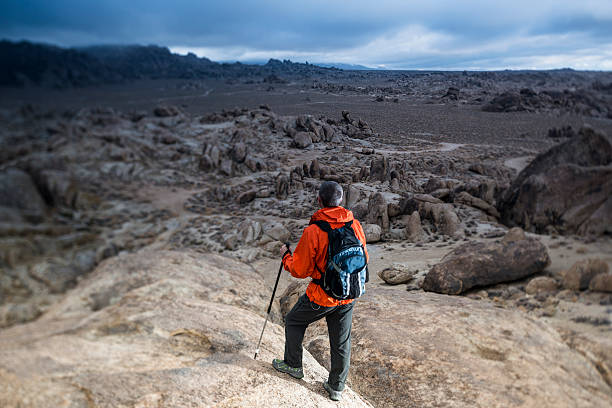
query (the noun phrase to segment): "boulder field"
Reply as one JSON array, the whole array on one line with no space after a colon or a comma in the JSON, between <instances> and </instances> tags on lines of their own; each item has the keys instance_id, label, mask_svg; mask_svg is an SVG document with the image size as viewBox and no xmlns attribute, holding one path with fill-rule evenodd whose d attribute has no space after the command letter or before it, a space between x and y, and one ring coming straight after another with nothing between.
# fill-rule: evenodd
<instances>
[{"instance_id":1,"label":"boulder field","mask_svg":"<svg viewBox=\"0 0 612 408\"><path fill-rule=\"evenodd\" d=\"M73 111L47 112L32 106L0 111L0 137L6 147L0 155L0 328L37 319L105 259L157 243L168 250L189 248L232 256L250 262L276 255L277 241L297 241L309 216L318 209L314 197L322 180L341 182L345 192L343 204L363 223L368 243L396 243L406 246L449 246L465 242L471 254L486 239L499 237L507 230L506 225L522 225L527 232L558 234L582 234L605 240L610 222L609 178L611 151L608 136L585 128L568 140L540 153L517 177L506 163L531 157L535 151L513 146L440 143L412 137L401 141L379 134L363 119L345 110L337 117L317 115L282 116L264 105L254 109L242 108L191 116L178 107L160 105L151 111L121 112L111 108L85 108ZM478 278L474 286L496 283L500 275L491 280ZM597 278L595 289L609 287L606 278ZM510 277L528 273L517 264ZM296 142L310 137L308 147ZM549 174L560 175L548 181Z\"/></svg>"},{"instance_id":2,"label":"boulder field","mask_svg":"<svg viewBox=\"0 0 612 408\"><path fill-rule=\"evenodd\" d=\"M315 194L322 180L341 182L346 194L343 203L365 225L372 268L367 293L356 306L350 388L340 406L489 407L598 407L611 405L610 291L609 188L610 152L607 136L588 130L552 135L571 139L565 143L536 139L496 144L457 144L410 137L399 139L376 133L366 121L343 110L340 118L322 115L282 116L263 104L257 109L238 108L194 117L173 106L159 106L152 112L119 112L109 108L84 108L77 111L45 112L30 107L0 112L0 137L5 144L0 158L0 407L332 406L321 384L327 375L327 331L323 322L309 329L306 345L304 382L274 372L269 361L283 354L282 316L303 292L302 283L290 286L274 307L258 361L252 360L278 264L280 242L296 243L316 207ZM284 274L279 293L291 281ZM527 231L507 230L507 226L520 225ZM448 90L449 100L464 93Z\"/></svg>"}]
</instances>

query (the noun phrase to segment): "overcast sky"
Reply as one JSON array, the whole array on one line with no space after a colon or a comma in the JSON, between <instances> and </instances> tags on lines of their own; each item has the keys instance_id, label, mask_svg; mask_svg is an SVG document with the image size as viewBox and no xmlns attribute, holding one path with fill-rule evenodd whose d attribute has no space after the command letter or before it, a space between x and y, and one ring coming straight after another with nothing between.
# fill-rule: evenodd
<instances>
[{"instance_id":1,"label":"overcast sky","mask_svg":"<svg viewBox=\"0 0 612 408\"><path fill-rule=\"evenodd\" d=\"M612 0L399 0L395 1L375 0L306 0L198 0L2 0L0 4L0 38L19 40L23 39L66 46L98 44L159 44L181 54L190 51L213 60L261 61L270 58L315 62L337 62L395 69L544 69L570 67L575 69L612 70Z\"/></svg>"}]
</instances>

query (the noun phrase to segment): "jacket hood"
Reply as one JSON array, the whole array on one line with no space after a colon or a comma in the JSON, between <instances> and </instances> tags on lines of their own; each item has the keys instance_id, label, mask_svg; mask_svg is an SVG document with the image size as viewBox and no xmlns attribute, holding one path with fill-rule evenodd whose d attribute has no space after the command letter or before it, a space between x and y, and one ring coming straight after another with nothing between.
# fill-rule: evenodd
<instances>
[{"instance_id":1,"label":"jacket hood","mask_svg":"<svg viewBox=\"0 0 612 408\"><path fill-rule=\"evenodd\" d=\"M352 211L346 209L340 206L336 207L326 207L321 209L314 213L311 218L310 223L314 221L325 221L330 223L345 223L350 221L354 219Z\"/></svg>"}]
</instances>

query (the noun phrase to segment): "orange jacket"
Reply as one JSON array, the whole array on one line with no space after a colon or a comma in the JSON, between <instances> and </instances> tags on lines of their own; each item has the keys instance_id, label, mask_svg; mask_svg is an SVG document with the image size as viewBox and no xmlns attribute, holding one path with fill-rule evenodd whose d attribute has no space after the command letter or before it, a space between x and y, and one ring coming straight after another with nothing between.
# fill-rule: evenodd
<instances>
[{"instance_id":1,"label":"orange jacket","mask_svg":"<svg viewBox=\"0 0 612 408\"><path fill-rule=\"evenodd\" d=\"M312 224L306 227L300 240L293 253L283 256L283 267L297 278L308 278L318 279L322 276L315 267L315 262L321 271L325 269L326 263L327 248L329 242L327 233L321 230L318 226ZM369 259L366 247L365 235L359 222L353 218L352 212L342 207L328 207L318 210L312 217L310 222L321 220L328 222L333 230L339 228L347 222L353 220L352 227L358 239L362 242L367 260ZM309 299L320 306L328 307L351 303L354 299L338 300L328 296L320 286L311 282L307 288L306 293Z\"/></svg>"}]
</instances>

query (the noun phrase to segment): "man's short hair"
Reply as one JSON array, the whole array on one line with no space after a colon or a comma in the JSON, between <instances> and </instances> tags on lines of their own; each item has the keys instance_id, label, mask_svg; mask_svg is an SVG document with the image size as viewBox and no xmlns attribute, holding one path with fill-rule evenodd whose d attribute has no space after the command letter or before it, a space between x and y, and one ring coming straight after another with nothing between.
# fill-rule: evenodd
<instances>
[{"instance_id":1,"label":"man's short hair","mask_svg":"<svg viewBox=\"0 0 612 408\"><path fill-rule=\"evenodd\" d=\"M326 181L321 184L319 191L319 196L321 200L324 207L334 207L339 206L342 200L343 196L343 191L341 186L337 182L331 181Z\"/></svg>"}]
</instances>

